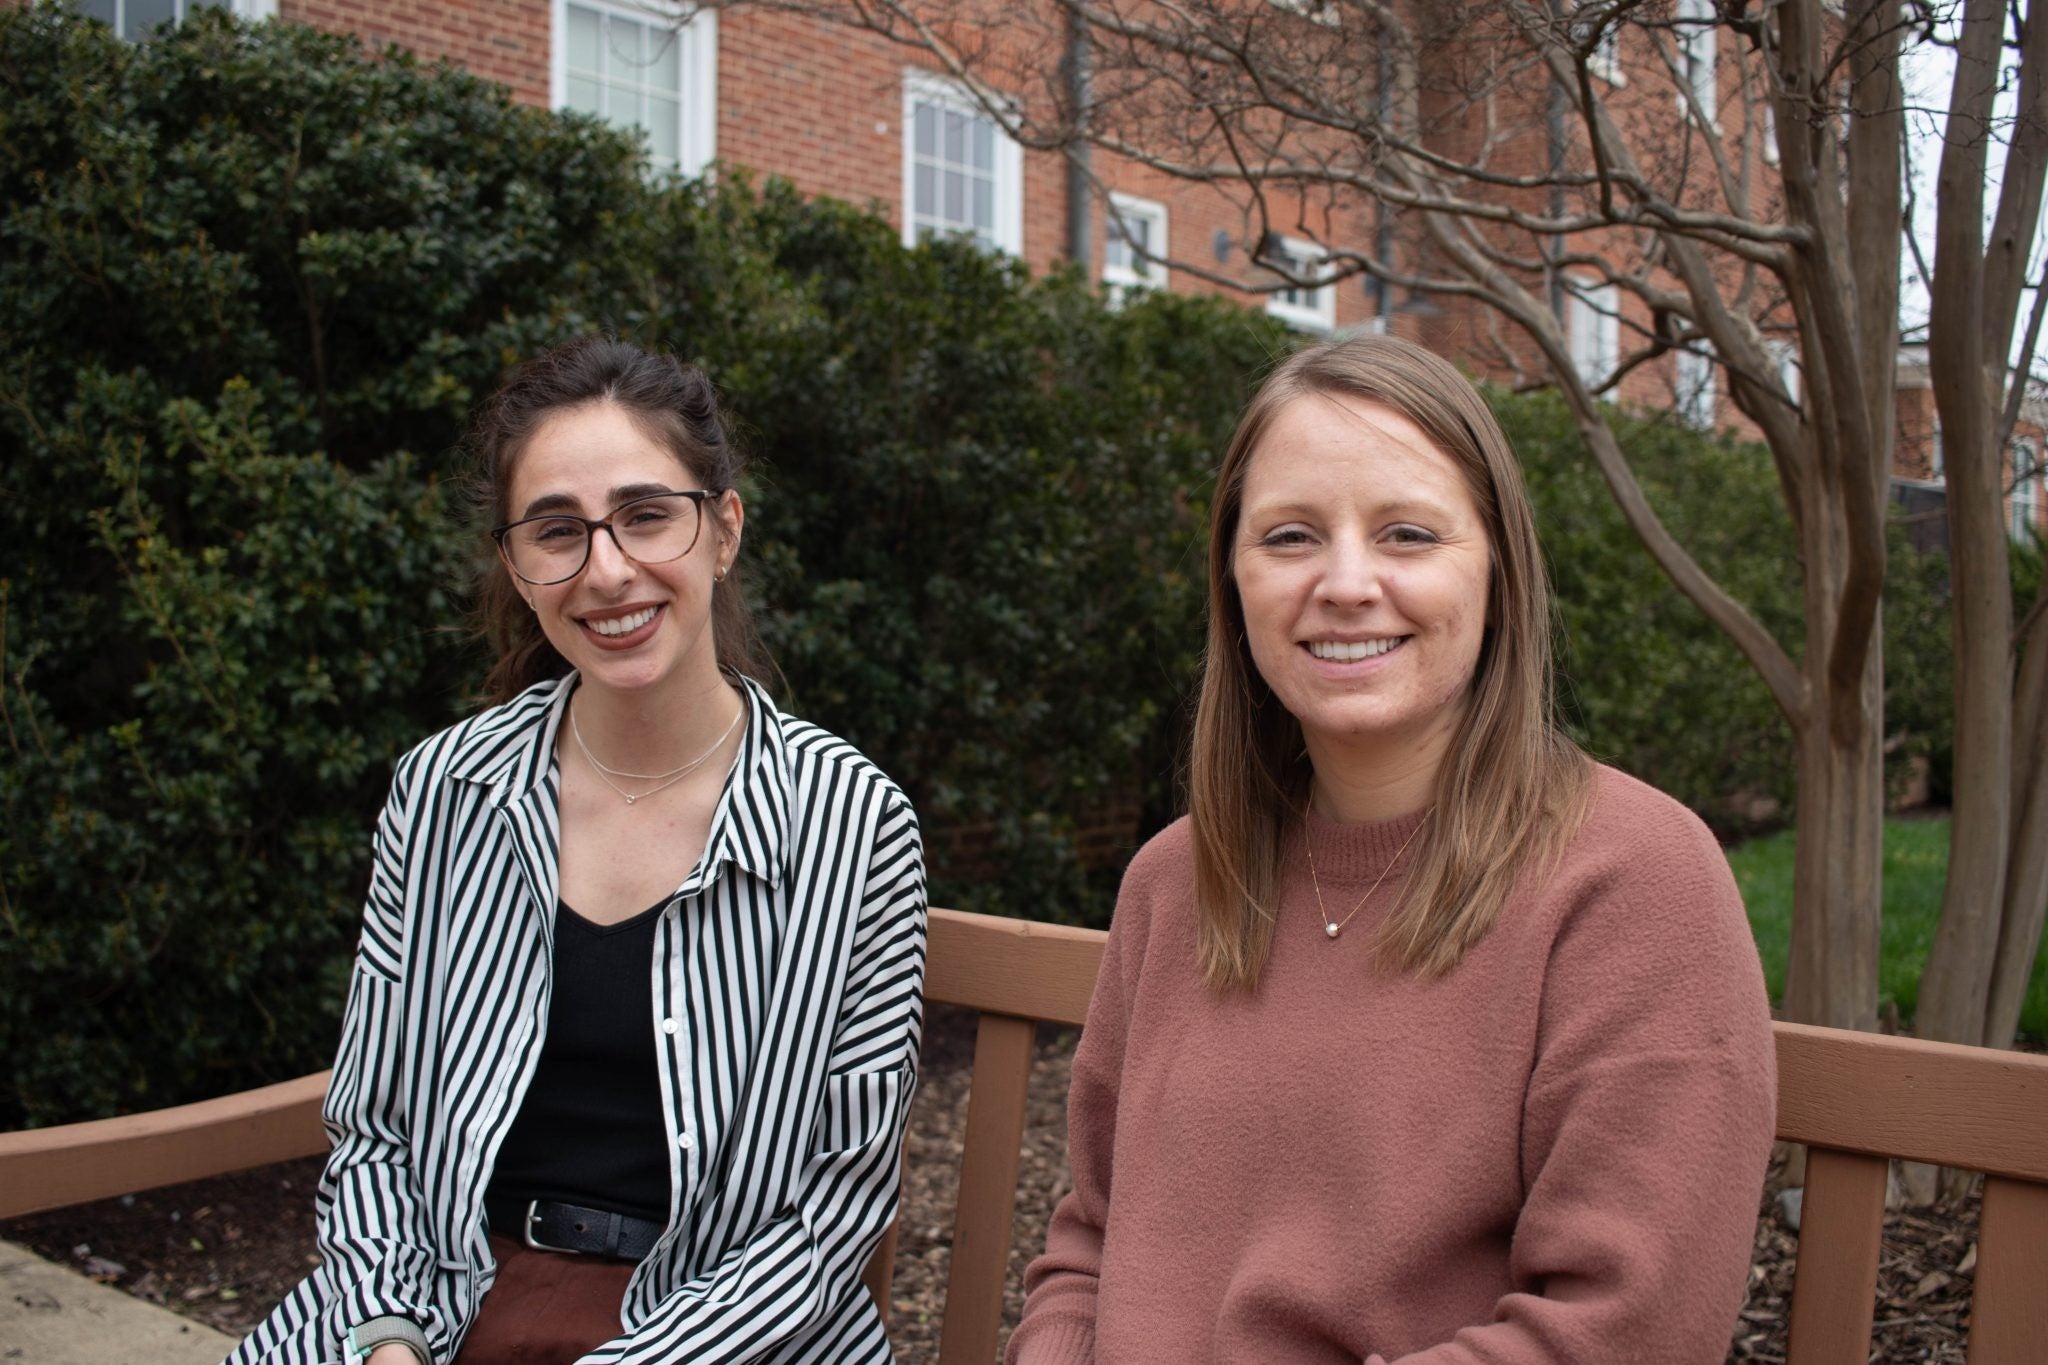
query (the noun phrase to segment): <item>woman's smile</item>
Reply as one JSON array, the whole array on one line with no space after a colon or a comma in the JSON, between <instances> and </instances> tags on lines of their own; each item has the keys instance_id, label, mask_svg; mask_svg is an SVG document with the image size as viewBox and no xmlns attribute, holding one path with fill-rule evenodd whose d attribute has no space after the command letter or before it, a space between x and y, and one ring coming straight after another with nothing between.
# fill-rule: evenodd
<instances>
[{"instance_id":1,"label":"woman's smile","mask_svg":"<svg viewBox=\"0 0 2048 1365\"><path fill-rule=\"evenodd\" d=\"M1354 641L1328 640L1310 640L1303 645L1316 659L1335 664L1355 664L1384 657L1397 649L1411 637L1404 635L1397 635Z\"/></svg>"},{"instance_id":2,"label":"woman's smile","mask_svg":"<svg viewBox=\"0 0 2048 1365\"><path fill-rule=\"evenodd\" d=\"M587 614L577 618L585 630L598 638L594 642L601 648L619 650L636 647L653 636L665 609L661 604L614 609Z\"/></svg>"}]
</instances>

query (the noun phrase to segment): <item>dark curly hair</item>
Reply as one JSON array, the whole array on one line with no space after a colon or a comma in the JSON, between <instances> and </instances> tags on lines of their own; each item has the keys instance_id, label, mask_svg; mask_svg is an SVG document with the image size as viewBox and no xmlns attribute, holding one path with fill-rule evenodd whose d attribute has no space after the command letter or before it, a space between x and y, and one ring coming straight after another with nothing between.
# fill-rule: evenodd
<instances>
[{"instance_id":1,"label":"dark curly hair","mask_svg":"<svg viewBox=\"0 0 2048 1365\"><path fill-rule=\"evenodd\" d=\"M471 438L474 461L471 500L478 544L473 585L479 628L495 656L482 688L489 703L504 702L535 683L564 675L570 666L549 643L497 553L488 529L508 521L512 478L520 454L537 429L558 412L598 402L618 404L652 438L667 448L706 489L734 488L744 464L728 438L711 381L697 367L613 338L598 336L569 342L528 361L480 408ZM744 595L737 558L712 595L713 640L720 668L768 682L771 669Z\"/></svg>"}]
</instances>

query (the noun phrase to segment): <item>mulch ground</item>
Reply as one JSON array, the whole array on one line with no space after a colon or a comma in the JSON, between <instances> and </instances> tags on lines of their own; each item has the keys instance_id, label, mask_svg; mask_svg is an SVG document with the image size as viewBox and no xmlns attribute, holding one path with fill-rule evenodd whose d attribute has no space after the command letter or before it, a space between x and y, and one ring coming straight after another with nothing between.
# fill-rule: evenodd
<instances>
[{"instance_id":1,"label":"mulch ground","mask_svg":"<svg viewBox=\"0 0 2048 1365\"><path fill-rule=\"evenodd\" d=\"M229 1333L246 1332L315 1262L312 1198L320 1160L306 1160L1 1223L0 1237ZM892 1336L903 1365L935 1361L973 1046L973 1019L960 1012L934 1006L926 1033L923 1077L911 1116L911 1155L902 1208L893 1298ZM1881 1258L1872 1362L1963 1362L1978 1212L1974 1197L1945 1206L1887 1214ZM1065 1102L1073 1034L1042 1032L1031 1089L1007 1298L1009 1323L1021 1311L1023 1267L1042 1245L1047 1217L1065 1188ZM1785 1326L1798 1235L1783 1222L1775 1167L1759 1221L1750 1288L1728 1360L1753 1365L1785 1361Z\"/></svg>"}]
</instances>

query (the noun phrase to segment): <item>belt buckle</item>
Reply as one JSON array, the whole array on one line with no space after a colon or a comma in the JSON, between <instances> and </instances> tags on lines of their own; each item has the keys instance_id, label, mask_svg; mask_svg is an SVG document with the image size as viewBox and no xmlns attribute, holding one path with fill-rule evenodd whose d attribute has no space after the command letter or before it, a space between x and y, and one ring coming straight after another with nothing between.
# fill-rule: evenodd
<instances>
[{"instance_id":1,"label":"belt buckle","mask_svg":"<svg viewBox=\"0 0 2048 1365\"><path fill-rule=\"evenodd\" d=\"M574 1248L557 1246L539 1241L534 1233L534 1227L539 1222L538 1205L541 1201L536 1199L529 1202L522 1228L522 1238L526 1246L533 1249L560 1254L569 1254L580 1255L584 1253Z\"/></svg>"}]
</instances>

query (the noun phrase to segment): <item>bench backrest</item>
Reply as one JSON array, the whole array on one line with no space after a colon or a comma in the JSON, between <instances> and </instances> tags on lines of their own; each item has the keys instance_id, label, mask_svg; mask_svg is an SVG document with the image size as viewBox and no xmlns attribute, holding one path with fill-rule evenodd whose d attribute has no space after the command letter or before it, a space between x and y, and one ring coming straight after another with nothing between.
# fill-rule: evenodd
<instances>
[{"instance_id":1,"label":"bench backrest","mask_svg":"<svg viewBox=\"0 0 2048 1365\"><path fill-rule=\"evenodd\" d=\"M1779 1073L1778 1136L1810 1145L1787 1365L1862 1365L1868 1360L1888 1162L1897 1157L1985 1172L1969 1353L1971 1365L2038 1365L2048 1342L2048 1057L1782 1024L1776 1026ZM928 999L980 1012L940 1350L945 1365L991 1361L1000 1331L1036 1023L1082 1024L1101 954L1101 932L935 909L927 978ZM73 1204L323 1152L327 1148L318 1113L327 1075L320 1075L174 1109L64 1127L0 1135L0 1218ZM867 1280L879 1303L888 1305L894 1231L869 1265Z\"/></svg>"}]
</instances>

